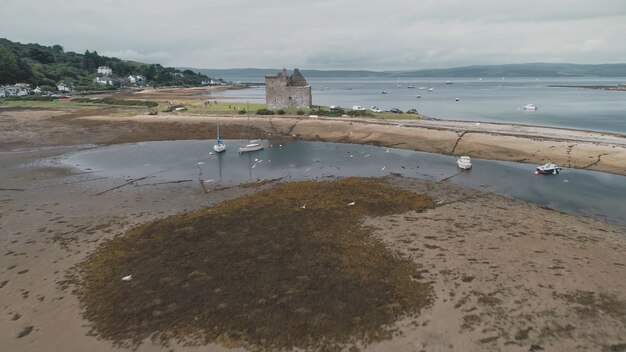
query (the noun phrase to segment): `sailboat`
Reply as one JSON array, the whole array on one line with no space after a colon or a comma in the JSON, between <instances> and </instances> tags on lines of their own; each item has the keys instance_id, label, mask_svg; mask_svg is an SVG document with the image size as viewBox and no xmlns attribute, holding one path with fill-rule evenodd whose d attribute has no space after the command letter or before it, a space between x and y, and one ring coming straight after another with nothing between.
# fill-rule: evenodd
<instances>
[{"instance_id":1,"label":"sailboat","mask_svg":"<svg viewBox=\"0 0 626 352\"><path fill-rule=\"evenodd\" d=\"M218 153L224 152L226 150L226 146L224 142L221 140L220 136L220 132L219 117L217 117L217 136L216 143L213 147L214 151Z\"/></svg>"},{"instance_id":2,"label":"sailboat","mask_svg":"<svg viewBox=\"0 0 626 352\"><path fill-rule=\"evenodd\" d=\"M246 144L239 147L238 150L239 153L242 153L255 151L263 149L263 147L259 142L258 144L258 140L249 140L249 143ZM249 114L248 116L248 126L249 124ZM245 110L248 111L248 109Z\"/></svg>"}]
</instances>

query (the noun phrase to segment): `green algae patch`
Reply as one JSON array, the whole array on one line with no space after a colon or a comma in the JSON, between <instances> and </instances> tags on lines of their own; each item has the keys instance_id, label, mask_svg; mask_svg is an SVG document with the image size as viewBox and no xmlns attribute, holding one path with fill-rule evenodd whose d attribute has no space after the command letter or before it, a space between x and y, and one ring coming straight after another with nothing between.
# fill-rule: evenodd
<instances>
[{"instance_id":1,"label":"green algae patch","mask_svg":"<svg viewBox=\"0 0 626 352\"><path fill-rule=\"evenodd\" d=\"M94 334L120 345L137 345L147 338L166 345L172 340L196 345L218 343L228 347L244 347L255 351L300 349L315 350L336 350L351 346L360 346L392 337L393 322L416 314L431 301L432 288L411 278L419 269L415 263L400 257L371 235L371 229L360 225L363 218L424 209L433 206L432 198L397 189L378 179L349 178L333 182L298 182L281 184L251 195L224 202L213 207L144 224L108 242L79 266L80 278L76 292L83 308L84 317L90 321ZM131 274L133 279L121 280Z\"/></svg>"}]
</instances>

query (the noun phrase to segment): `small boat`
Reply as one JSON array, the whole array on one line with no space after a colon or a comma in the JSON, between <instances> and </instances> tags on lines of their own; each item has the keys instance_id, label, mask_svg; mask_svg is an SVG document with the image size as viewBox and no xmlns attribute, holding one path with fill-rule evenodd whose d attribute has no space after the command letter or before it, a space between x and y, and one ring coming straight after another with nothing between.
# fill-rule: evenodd
<instances>
[{"instance_id":1,"label":"small boat","mask_svg":"<svg viewBox=\"0 0 626 352\"><path fill-rule=\"evenodd\" d=\"M242 153L256 151L263 149L263 147L259 142L258 144L258 140L249 140L249 143L241 146L237 149L240 154ZM249 115L247 117L248 121L247 125L249 126L250 122ZM250 111L247 108L246 111ZM242 133L243 135L243 131L242 129Z\"/></svg>"},{"instance_id":2,"label":"small boat","mask_svg":"<svg viewBox=\"0 0 626 352\"><path fill-rule=\"evenodd\" d=\"M416 86L411 84L407 86L407 88L412 89L416 88L414 87Z\"/></svg>"},{"instance_id":3,"label":"small boat","mask_svg":"<svg viewBox=\"0 0 626 352\"><path fill-rule=\"evenodd\" d=\"M217 138L216 143L213 147L214 151L218 153L224 152L226 150L226 146L224 142L223 142L220 137L219 120L219 116L217 119Z\"/></svg>"},{"instance_id":4,"label":"small boat","mask_svg":"<svg viewBox=\"0 0 626 352\"><path fill-rule=\"evenodd\" d=\"M435 91L433 90L435 89L431 87L427 89L429 92Z\"/></svg>"},{"instance_id":5,"label":"small boat","mask_svg":"<svg viewBox=\"0 0 626 352\"><path fill-rule=\"evenodd\" d=\"M471 160L469 156L462 156L458 159L457 160L457 164L459 168L466 170L471 168L472 167Z\"/></svg>"},{"instance_id":6,"label":"small boat","mask_svg":"<svg viewBox=\"0 0 626 352\"><path fill-rule=\"evenodd\" d=\"M538 109L534 104L528 104L523 107L523 110L534 111Z\"/></svg>"},{"instance_id":7,"label":"small boat","mask_svg":"<svg viewBox=\"0 0 626 352\"><path fill-rule=\"evenodd\" d=\"M263 146L255 141L249 141L251 142L247 144L239 147L238 149L239 153L242 153L255 151L263 149Z\"/></svg>"},{"instance_id":8,"label":"small boat","mask_svg":"<svg viewBox=\"0 0 626 352\"><path fill-rule=\"evenodd\" d=\"M387 94L387 91L386 90L382 90L381 93L382 94Z\"/></svg>"},{"instance_id":9,"label":"small boat","mask_svg":"<svg viewBox=\"0 0 626 352\"><path fill-rule=\"evenodd\" d=\"M419 94L415 96L417 97L415 98L421 98L423 97Z\"/></svg>"},{"instance_id":10,"label":"small boat","mask_svg":"<svg viewBox=\"0 0 626 352\"><path fill-rule=\"evenodd\" d=\"M445 84L449 85L453 83L451 81L447 81L446 80Z\"/></svg>"},{"instance_id":11,"label":"small boat","mask_svg":"<svg viewBox=\"0 0 626 352\"><path fill-rule=\"evenodd\" d=\"M536 175L543 174L558 174L559 172L562 168L557 165L553 163L548 163L537 167L535 173Z\"/></svg>"}]
</instances>

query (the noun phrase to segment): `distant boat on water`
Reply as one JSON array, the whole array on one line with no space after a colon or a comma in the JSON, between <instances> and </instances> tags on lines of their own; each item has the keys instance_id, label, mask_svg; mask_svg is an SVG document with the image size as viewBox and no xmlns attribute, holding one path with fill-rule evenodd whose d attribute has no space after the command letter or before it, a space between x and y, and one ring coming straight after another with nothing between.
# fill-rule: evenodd
<instances>
[{"instance_id":1,"label":"distant boat on water","mask_svg":"<svg viewBox=\"0 0 626 352\"><path fill-rule=\"evenodd\" d=\"M534 111L538 109L534 104L528 104L523 107L523 110Z\"/></svg>"},{"instance_id":2,"label":"distant boat on water","mask_svg":"<svg viewBox=\"0 0 626 352\"><path fill-rule=\"evenodd\" d=\"M449 84L447 85L452 84L454 83L450 81L446 81L445 84Z\"/></svg>"},{"instance_id":3,"label":"distant boat on water","mask_svg":"<svg viewBox=\"0 0 626 352\"><path fill-rule=\"evenodd\" d=\"M410 84L406 87L411 89L415 88L415 85Z\"/></svg>"},{"instance_id":4,"label":"distant boat on water","mask_svg":"<svg viewBox=\"0 0 626 352\"><path fill-rule=\"evenodd\" d=\"M387 91L386 90L382 90L381 93L382 94L387 94Z\"/></svg>"}]
</instances>

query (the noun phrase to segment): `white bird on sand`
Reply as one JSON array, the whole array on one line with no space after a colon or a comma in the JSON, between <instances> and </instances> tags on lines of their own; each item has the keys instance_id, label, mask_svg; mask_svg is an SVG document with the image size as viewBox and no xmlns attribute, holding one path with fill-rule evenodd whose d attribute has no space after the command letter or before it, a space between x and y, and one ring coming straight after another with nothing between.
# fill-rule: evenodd
<instances>
[{"instance_id":1,"label":"white bird on sand","mask_svg":"<svg viewBox=\"0 0 626 352\"><path fill-rule=\"evenodd\" d=\"M122 281L131 281L133 276L134 275L130 275L122 277Z\"/></svg>"},{"instance_id":2,"label":"white bird on sand","mask_svg":"<svg viewBox=\"0 0 626 352\"><path fill-rule=\"evenodd\" d=\"M355 205L355 202L354 201L352 202L351 202L346 205L351 206Z\"/></svg>"},{"instance_id":3,"label":"white bird on sand","mask_svg":"<svg viewBox=\"0 0 626 352\"><path fill-rule=\"evenodd\" d=\"M439 201L435 204L437 205L441 204L445 201L443 200Z\"/></svg>"},{"instance_id":4,"label":"white bird on sand","mask_svg":"<svg viewBox=\"0 0 626 352\"><path fill-rule=\"evenodd\" d=\"M205 164L203 163L205 162L199 162L196 164L201 165Z\"/></svg>"},{"instance_id":5,"label":"white bird on sand","mask_svg":"<svg viewBox=\"0 0 626 352\"><path fill-rule=\"evenodd\" d=\"M306 168L304 172L308 172L310 169L311 168L307 168L307 170Z\"/></svg>"},{"instance_id":6,"label":"white bird on sand","mask_svg":"<svg viewBox=\"0 0 626 352\"><path fill-rule=\"evenodd\" d=\"M302 209L306 209L306 204L305 204L300 207Z\"/></svg>"},{"instance_id":7,"label":"white bird on sand","mask_svg":"<svg viewBox=\"0 0 626 352\"><path fill-rule=\"evenodd\" d=\"M379 170L384 171L386 167L384 166Z\"/></svg>"}]
</instances>

